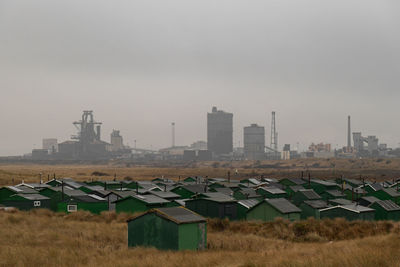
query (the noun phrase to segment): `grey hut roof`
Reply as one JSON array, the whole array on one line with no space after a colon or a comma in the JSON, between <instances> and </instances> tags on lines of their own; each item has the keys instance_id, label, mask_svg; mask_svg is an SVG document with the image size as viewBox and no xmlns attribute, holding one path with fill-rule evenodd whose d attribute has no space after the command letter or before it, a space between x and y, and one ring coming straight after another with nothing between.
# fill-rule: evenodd
<instances>
[{"instance_id":1,"label":"grey hut roof","mask_svg":"<svg viewBox=\"0 0 400 267\"><path fill-rule=\"evenodd\" d=\"M366 197L361 197L361 199L366 201L367 202L371 204L376 202L381 200L373 196L364 196Z\"/></svg>"},{"instance_id":2,"label":"grey hut roof","mask_svg":"<svg viewBox=\"0 0 400 267\"><path fill-rule=\"evenodd\" d=\"M394 188L383 188L382 191L386 192L388 194L392 197L399 197L400 195L399 191L398 193Z\"/></svg>"},{"instance_id":3,"label":"grey hut roof","mask_svg":"<svg viewBox=\"0 0 400 267\"><path fill-rule=\"evenodd\" d=\"M270 187L262 187L260 188L271 194L285 194L286 192L279 188L272 186Z\"/></svg>"},{"instance_id":4,"label":"grey hut roof","mask_svg":"<svg viewBox=\"0 0 400 267\"><path fill-rule=\"evenodd\" d=\"M282 213L286 214L289 213L297 212L301 212L301 210L296 206L284 198L277 198L275 199L265 199L265 201Z\"/></svg>"},{"instance_id":5,"label":"grey hut roof","mask_svg":"<svg viewBox=\"0 0 400 267\"><path fill-rule=\"evenodd\" d=\"M169 202L169 201L154 195L134 195L130 197L132 197L147 203L150 204L166 203Z\"/></svg>"},{"instance_id":6,"label":"grey hut roof","mask_svg":"<svg viewBox=\"0 0 400 267\"><path fill-rule=\"evenodd\" d=\"M329 202L334 204L341 205L347 205L352 204L352 201L345 199L339 198L341 199L333 199L329 200Z\"/></svg>"},{"instance_id":7,"label":"grey hut roof","mask_svg":"<svg viewBox=\"0 0 400 267\"><path fill-rule=\"evenodd\" d=\"M261 201L254 199L248 199L246 200L242 200L238 201L238 205L239 204L248 209L250 209L259 203Z\"/></svg>"},{"instance_id":8,"label":"grey hut roof","mask_svg":"<svg viewBox=\"0 0 400 267\"><path fill-rule=\"evenodd\" d=\"M337 184L333 182L326 181L318 179L311 179L311 182L319 184L325 186L337 186Z\"/></svg>"},{"instance_id":9,"label":"grey hut roof","mask_svg":"<svg viewBox=\"0 0 400 267\"><path fill-rule=\"evenodd\" d=\"M400 206L393 202L394 201L388 200L382 200L375 202L375 203L380 206L387 211L400 211Z\"/></svg>"},{"instance_id":10,"label":"grey hut roof","mask_svg":"<svg viewBox=\"0 0 400 267\"><path fill-rule=\"evenodd\" d=\"M198 222L206 222L206 219L198 214L183 207L173 207L169 208L163 208L153 209L140 215L134 217L127 221L129 224L129 222L137 219L147 214L154 213L158 216L162 217L168 220L172 221L177 224L197 223Z\"/></svg>"},{"instance_id":11,"label":"grey hut roof","mask_svg":"<svg viewBox=\"0 0 400 267\"><path fill-rule=\"evenodd\" d=\"M215 188L216 191L223 194L228 195L229 195L229 196L233 194L233 191L229 188L225 188L225 187L223 188Z\"/></svg>"},{"instance_id":12,"label":"grey hut roof","mask_svg":"<svg viewBox=\"0 0 400 267\"><path fill-rule=\"evenodd\" d=\"M282 184L278 183L271 182L273 183L269 183L268 186L269 187L273 187L278 188L284 190L285 188L286 187Z\"/></svg>"},{"instance_id":13,"label":"grey hut roof","mask_svg":"<svg viewBox=\"0 0 400 267\"><path fill-rule=\"evenodd\" d=\"M370 208L360 205L355 204L351 204L349 205L343 205L342 207L346 209L354 211L359 213L362 212L367 212L374 211L374 209Z\"/></svg>"},{"instance_id":14,"label":"grey hut roof","mask_svg":"<svg viewBox=\"0 0 400 267\"><path fill-rule=\"evenodd\" d=\"M313 189L303 189L305 190L300 190L297 192L301 192L306 198L310 200L321 199L321 196L316 193Z\"/></svg>"},{"instance_id":15,"label":"grey hut roof","mask_svg":"<svg viewBox=\"0 0 400 267\"><path fill-rule=\"evenodd\" d=\"M260 197L254 189L250 188L241 188L240 190L242 194L249 195L247 196L253 198Z\"/></svg>"},{"instance_id":16,"label":"grey hut roof","mask_svg":"<svg viewBox=\"0 0 400 267\"><path fill-rule=\"evenodd\" d=\"M91 195L85 195L75 196L72 198L76 201L87 202L93 203L98 202L104 202L105 200L105 199L100 197L96 195L90 194Z\"/></svg>"},{"instance_id":17,"label":"grey hut roof","mask_svg":"<svg viewBox=\"0 0 400 267\"><path fill-rule=\"evenodd\" d=\"M230 200L234 199L230 196L219 192L208 192L206 193L201 193L201 195L207 197L205 198L209 198L226 199Z\"/></svg>"},{"instance_id":18,"label":"grey hut roof","mask_svg":"<svg viewBox=\"0 0 400 267\"><path fill-rule=\"evenodd\" d=\"M183 188L191 192L196 193L204 193L205 191L205 189L206 185L202 184L191 184L183 186Z\"/></svg>"},{"instance_id":19,"label":"grey hut roof","mask_svg":"<svg viewBox=\"0 0 400 267\"><path fill-rule=\"evenodd\" d=\"M293 186L289 186L290 189L294 192L296 192L300 190L304 190L305 188L301 185L295 185Z\"/></svg>"},{"instance_id":20,"label":"grey hut roof","mask_svg":"<svg viewBox=\"0 0 400 267\"><path fill-rule=\"evenodd\" d=\"M115 190L111 190L111 192L121 198L124 198L130 196L136 195L136 191L131 190L123 191Z\"/></svg>"},{"instance_id":21,"label":"grey hut roof","mask_svg":"<svg viewBox=\"0 0 400 267\"><path fill-rule=\"evenodd\" d=\"M366 184L365 187L369 187L373 189L375 191L376 191L380 190L384 188L381 184L377 183L373 183L375 184Z\"/></svg>"},{"instance_id":22,"label":"grey hut roof","mask_svg":"<svg viewBox=\"0 0 400 267\"><path fill-rule=\"evenodd\" d=\"M24 198L28 200L49 200L49 198L39 194L15 194L18 196Z\"/></svg>"},{"instance_id":23,"label":"grey hut roof","mask_svg":"<svg viewBox=\"0 0 400 267\"><path fill-rule=\"evenodd\" d=\"M298 185L301 185L306 183L306 181L301 179L302 178L288 178L286 179Z\"/></svg>"},{"instance_id":24,"label":"grey hut roof","mask_svg":"<svg viewBox=\"0 0 400 267\"><path fill-rule=\"evenodd\" d=\"M16 193L17 194L36 194L39 192L31 188L27 187L19 187L11 186L7 186L5 187L12 191Z\"/></svg>"},{"instance_id":25,"label":"grey hut roof","mask_svg":"<svg viewBox=\"0 0 400 267\"><path fill-rule=\"evenodd\" d=\"M303 202L305 203L311 207L315 209L321 209L326 208L332 206L330 205L325 201L321 200L308 200Z\"/></svg>"},{"instance_id":26,"label":"grey hut roof","mask_svg":"<svg viewBox=\"0 0 400 267\"><path fill-rule=\"evenodd\" d=\"M167 199L180 198L180 195L174 193L169 191L166 192L162 191L150 191L150 193L161 198Z\"/></svg>"},{"instance_id":27,"label":"grey hut roof","mask_svg":"<svg viewBox=\"0 0 400 267\"><path fill-rule=\"evenodd\" d=\"M328 190L325 192L331 195L331 196L338 197L345 197L346 195L340 191L338 190Z\"/></svg>"}]
</instances>

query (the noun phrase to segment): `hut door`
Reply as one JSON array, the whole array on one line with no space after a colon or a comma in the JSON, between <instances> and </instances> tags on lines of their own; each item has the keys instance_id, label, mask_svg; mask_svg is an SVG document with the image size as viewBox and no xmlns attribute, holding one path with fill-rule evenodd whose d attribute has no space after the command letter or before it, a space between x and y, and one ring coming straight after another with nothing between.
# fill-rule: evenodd
<instances>
[{"instance_id":1,"label":"hut door","mask_svg":"<svg viewBox=\"0 0 400 267\"><path fill-rule=\"evenodd\" d=\"M198 246L198 250L202 250L206 248L206 224L204 223L198 223L198 227L199 229L198 234L199 232Z\"/></svg>"}]
</instances>

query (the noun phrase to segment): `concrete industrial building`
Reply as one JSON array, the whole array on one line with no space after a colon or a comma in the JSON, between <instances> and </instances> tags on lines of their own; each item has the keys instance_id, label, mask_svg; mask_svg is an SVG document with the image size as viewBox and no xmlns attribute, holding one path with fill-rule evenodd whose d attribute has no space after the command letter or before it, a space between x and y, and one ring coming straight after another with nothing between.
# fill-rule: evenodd
<instances>
[{"instance_id":1,"label":"concrete industrial building","mask_svg":"<svg viewBox=\"0 0 400 267\"><path fill-rule=\"evenodd\" d=\"M207 141L208 149L215 155L222 155L231 154L233 151L233 114L229 113L219 110L215 107L213 107L212 112L207 114Z\"/></svg>"},{"instance_id":2,"label":"concrete industrial building","mask_svg":"<svg viewBox=\"0 0 400 267\"><path fill-rule=\"evenodd\" d=\"M49 154L53 154L57 152L58 152L58 140L55 138L46 138L42 140L42 149L47 150Z\"/></svg>"},{"instance_id":3,"label":"concrete industrial building","mask_svg":"<svg viewBox=\"0 0 400 267\"><path fill-rule=\"evenodd\" d=\"M265 128L256 124L251 124L250 126L246 127L244 127L244 154L246 159L249 160L260 160L265 159Z\"/></svg>"},{"instance_id":4,"label":"concrete industrial building","mask_svg":"<svg viewBox=\"0 0 400 267\"><path fill-rule=\"evenodd\" d=\"M120 151L124 149L123 141L123 137L120 135L120 131L116 130L113 130L113 133L112 131L110 139L111 143L111 147L112 151Z\"/></svg>"}]
</instances>

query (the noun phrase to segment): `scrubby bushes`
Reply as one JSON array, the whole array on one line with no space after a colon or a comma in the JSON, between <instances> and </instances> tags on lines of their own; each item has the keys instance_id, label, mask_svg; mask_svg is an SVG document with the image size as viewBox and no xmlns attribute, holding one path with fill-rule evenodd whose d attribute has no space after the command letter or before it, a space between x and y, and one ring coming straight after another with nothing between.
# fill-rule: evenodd
<instances>
[{"instance_id":1,"label":"scrubby bushes","mask_svg":"<svg viewBox=\"0 0 400 267\"><path fill-rule=\"evenodd\" d=\"M312 218L302 221L291 222L279 218L272 222L233 222L226 220L210 219L208 225L210 232L218 232L227 231L225 232L252 234L268 238L275 238L299 242L332 241L360 238L382 234L387 234L393 232L399 232L399 227L396 223L388 221L348 221L341 218L317 220Z\"/></svg>"}]
</instances>

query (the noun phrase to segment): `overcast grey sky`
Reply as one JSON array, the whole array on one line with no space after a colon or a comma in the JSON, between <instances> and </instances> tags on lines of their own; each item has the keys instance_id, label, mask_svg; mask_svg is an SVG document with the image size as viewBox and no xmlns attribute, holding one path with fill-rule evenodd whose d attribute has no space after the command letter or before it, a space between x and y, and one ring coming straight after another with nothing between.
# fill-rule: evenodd
<instances>
[{"instance_id":1,"label":"overcast grey sky","mask_svg":"<svg viewBox=\"0 0 400 267\"><path fill-rule=\"evenodd\" d=\"M276 110L280 146L286 143L307 145L311 142L326 142L341 146L346 143L347 114L352 115L352 131L362 131L364 135L377 135L381 141L397 147L400 140L399 100L400 60L400 4L398 0L259 0L145 0L141 1L129 0L71 0L65 1L43 0L0 0L0 90L1 94L0 117L0 155L16 155L29 152L33 147L40 148L42 137L56 137L62 142L76 132L72 122L80 118L82 110L94 110L96 119L103 122L103 140L108 141L112 128L120 129L126 143L132 144L136 138L138 147L159 148L171 145L170 122L176 121L176 141L179 146L206 139L206 114L214 106L234 113L234 143L242 142L242 128L254 122L266 126L269 140L271 110Z\"/></svg>"}]
</instances>

